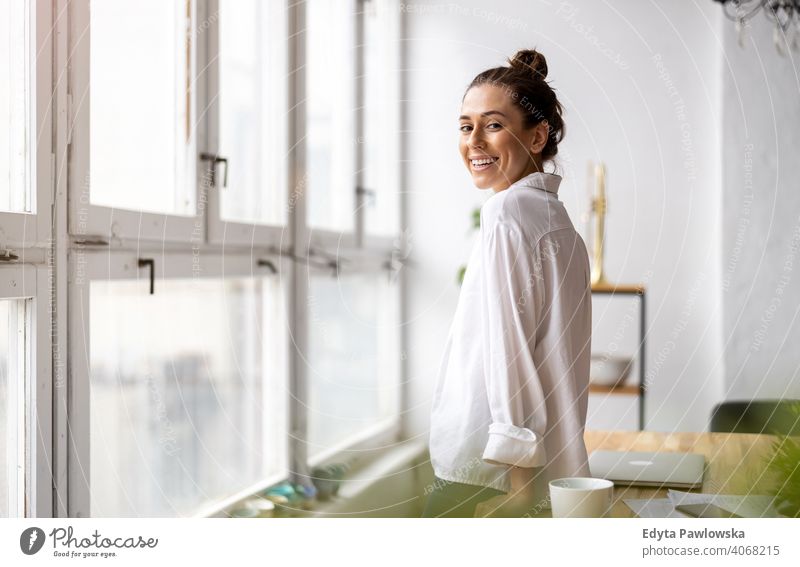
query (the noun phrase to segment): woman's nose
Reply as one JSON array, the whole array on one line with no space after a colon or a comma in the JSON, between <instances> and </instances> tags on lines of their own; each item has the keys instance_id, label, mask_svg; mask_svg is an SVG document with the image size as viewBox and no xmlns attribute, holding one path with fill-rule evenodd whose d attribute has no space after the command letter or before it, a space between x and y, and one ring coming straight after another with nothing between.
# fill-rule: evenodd
<instances>
[{"instance_id":1,"label":"woman's nose","mask_svg":"<svg viewBox=\"0 0 800 567\"><path fill-rule=\"evenodd\" d=\"M478 130L473 130L470 136L468 143L470 147L475 148L479 148L483 147L484 142L482 138L482 134L478 133Z\"/></svg>"}]
</instances>

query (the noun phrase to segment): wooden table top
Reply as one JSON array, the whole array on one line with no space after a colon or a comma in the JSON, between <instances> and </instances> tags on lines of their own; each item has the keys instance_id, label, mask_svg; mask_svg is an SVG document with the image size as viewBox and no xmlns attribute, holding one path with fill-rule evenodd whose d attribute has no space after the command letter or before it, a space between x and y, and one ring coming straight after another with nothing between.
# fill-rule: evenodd
<instances>
[{"instance_id":1,"label":"wooden table top","mask_svg":"<svg viewBox=\"0 0 800 567\"><path fill-rule=\"evenodd\" d=\"M764 460L770 453L772 441L776 439L773 435L696 432L614 431L585 431L584 438L589 454L596 450L687 452L700 453L706 456L706 468L704 473L702 489L690 492L724 494L749 494L758 480L763 480ZM615 486L611 517L637 517L625 503L623 499L667 498L667 488ZM550 510L536 517L550 517Z\"/></svg>"}]
</instances>

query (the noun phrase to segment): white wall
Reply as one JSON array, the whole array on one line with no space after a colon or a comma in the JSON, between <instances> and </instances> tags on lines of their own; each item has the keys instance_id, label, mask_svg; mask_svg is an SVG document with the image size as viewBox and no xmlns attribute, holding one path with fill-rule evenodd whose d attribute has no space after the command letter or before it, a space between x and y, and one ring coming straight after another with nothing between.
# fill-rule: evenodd
<instances>
[{"instance_id":1,"label":"white wall","mask_svg":"<svg viewBox=\"0 0 800 567\"><path fill-rule=\"evenodd\" d=\"M535 47L547 55L550 79L566 108L567 135L560 149L560 165L564 179L560 195L590 247L591 243L581 219L588 207L586 164L588 159L603 159L608 167L607 272L615 282L647 284L649 299L647 361L648 369L648 428L658 430L705 430L711 407L722 391L720 231L720 158L719 141L722 13L714 2L644 2L629 0L609 4L589 1L465 2L419 2L400 6L405 11L406 91L407 224L417 268L409 272L408 337L410 410L407 416L411 434L427 436L430 400L459 289L455 282L456 269L465 261L472 242L469 213L488 196L474 187L457 154L457 118L464 89L478 71L501 64L519 48ZM630 305L620 298L613 304L595 302L594 351L602 352L613 341L635 348L637 326L620 323ZM593 398L591 410L604 418L603 428L635 424L634 416Z\"/></svg>"},{"instance_id":2,"label":"white wall","mask_svg":"<svg viewBox=\"0 0 800 567\"><path fill-rule=\"evenodd\" d=\"M796 273L800 265L800 91L800 55L796 52L789 57L779 57L773 43L773 27L760 15L752 21L743 49L739 47L733 25L725 25L724 41L726 54L723 77L723 233L725 238L721 261L724 287L723 339L726 368L724 397L731 398L800 397L800 367L797 348L800 343L800 276Z\"/></svg>"}]
</instances>

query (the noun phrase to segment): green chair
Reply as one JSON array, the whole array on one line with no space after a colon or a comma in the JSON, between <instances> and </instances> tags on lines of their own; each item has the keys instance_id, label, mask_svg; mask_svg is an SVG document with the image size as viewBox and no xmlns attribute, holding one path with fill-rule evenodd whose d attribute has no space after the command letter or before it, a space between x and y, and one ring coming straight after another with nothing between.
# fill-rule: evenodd
<instances>
[{"instance_id":1,"label":"green chair","mask_svg":"<svg viewBox=\"0 0 800 567\"><path fill-rule=\"evenodd\" d=\"M717 404L712 412L710 427L710 432L722 432L791 435L800 435L800 415L791 409L793 405L800 404L800 400L786 399L775 400L727 401Z\"/></svg>"}]
</instances>

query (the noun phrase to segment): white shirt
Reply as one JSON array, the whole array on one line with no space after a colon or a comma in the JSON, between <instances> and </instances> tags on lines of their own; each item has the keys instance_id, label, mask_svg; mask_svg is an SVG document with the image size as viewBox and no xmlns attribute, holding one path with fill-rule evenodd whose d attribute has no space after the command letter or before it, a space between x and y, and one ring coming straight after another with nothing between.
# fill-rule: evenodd
<instances>
[{"instance_id":1,"label":"white shirt","mask_svg":"<svg viewBox=\"0 0 800 567\"><path fill-rule=\"evenodd\" d=\"M591 341L591 300L589 263L585 245L557 196L561 176L537 172L523 178L488 198L480 211L480 236L472 249L440 366L432 406L430 440L431 463L437 478L493 488L506 492L510 491L509 465L544 468L534 484L539 494L546 497L548 480L572 476L590 476L583 436L586 421Z\"/></svg>"}]
</instances>

